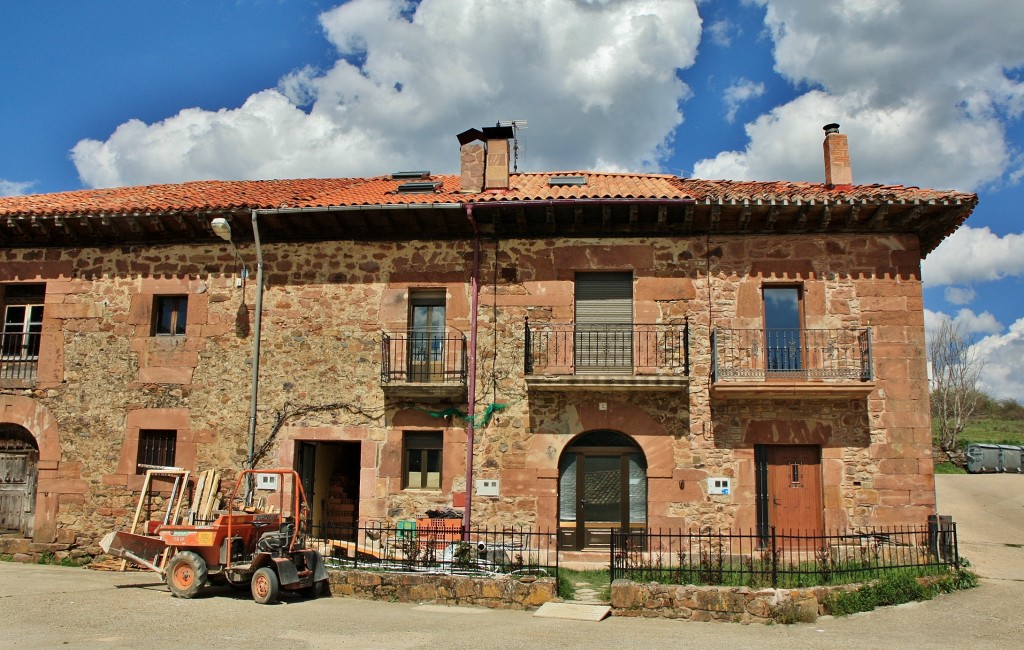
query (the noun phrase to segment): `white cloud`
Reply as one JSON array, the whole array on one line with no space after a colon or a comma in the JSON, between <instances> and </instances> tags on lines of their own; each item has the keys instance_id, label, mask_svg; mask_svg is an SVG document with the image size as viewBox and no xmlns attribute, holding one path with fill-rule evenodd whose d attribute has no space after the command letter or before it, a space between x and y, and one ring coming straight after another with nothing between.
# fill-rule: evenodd
<instances>
[{"instance_id":1,"label":"white cloud","mask_svg":"<svg viewBox=\"0 0 1024 650\"><path fill-rule=\"evenodd\" d=\"M977 314L972 310L965 308L959 310L955 316L951 316L943 312L936 312L928 309L924 309L926 335L931 336L943 322L951 321L958 326L964 335L971 336L997 334L1005 328L988 310Z\"/></svg>"},{"instance_id":2,"label":"white cloud","mask_svg":"<svg viewBox=\"0 0 1024 650\"><path fill-rule=\"evenodd\" d=\"M922 280L928 287L997 280L1015 276L1024 276L1024 234L1010 234L1000 237L987 228L973 228L969 226L963 226L941 243L922 263Z\"/></svg>"},{"instance_id":3,"label":"white cloud","mask_svg":"<svg viewBox=\"0 0 1024 650\"><path fill-rule=\"evenodd\" d=\"M16 196L26 194L31 187L36 183L31 181L27 182L8 181L10 180L0 179L0 196Z\"/></svg>"},{"instance_id":4,"label":"white cloud","mask_svg":"<svg viewBox=\"0 0 1024 650\"><path fill-rule=\"evenodd\" d=\"M951 286L946 288L944 294L946 301L952 304L961 305L970 304L976 297L976 291L969 287L953 287Z\"/></svg>"},{"instance_id":5,"label":"white cloud","mask_svg":"<svg viewBox=\"0 0 1024 650\"><path fill-rule=\"evenodd\" d=\"M981 375L980 388L997 399L1009 398L1024 403L1024 317L1014 322L1005 334L988 336L973 346L977 356L984 364Z\"/></svg>"},{"instance_id":6,"label":"white cloud","mask_svg":"<svg viewBox=\"0 0 1024 650\"><path fill-rule=\"evenodd\" d=\"M742 103L754 98L762 96L765 92L765 87L764 83L751 81L745 78L741 78L727 88L724 94L724 99L727 109L726 119L729 123L733 122L739 107Z\"/></svg>"},{"instance_id":7,"label":"white cloud","mask_svg":"<svg viewBox=\"0 0 1024 650\"><path fill-rule=\"evenodd\" d=\"M503 119L528 119L532 146L520 169L575 169L601 165L634 170L656 170L668 152L675 127L683 121L679 103L691 93L675 72L693 65L702 28L693 0L633 0L582 3L571 0L521 0L515 3L484 0L406 2L399 0L354 0L321 15L324 32L338 52L338 61L328 70L301 69L281 80L280 87L253 94L241 107L210 111L191 108L152 125L135 120L121 124L106 141L82 140L71 155L85 185L111 186L205 178L257 178L368 175L412 167L451 172L458 165L456 133Z\"/></svg>"},{"instance_id":8,"label":"white cloud","mask_svg":"<svg viewBox=\"0 0 1024 650\"><path fill-rule=\"evenodd\" d=\"M708 25L706 29L709 37L713 43L721 47L727 47L731 45L734 34L738 36L741 33L739 27L734 23L728 20L716 20Z\"/></svg>"},{"instance_id":9,"label":"white cloud","mask_svg":"<svg viewBox=\"0 0 1024 650\"><path fill-rule=\"evenodd\" d=\"M854 182L895 182L944 188L972 189L1000 178L1013 163L1003 120L1020 116L1024 108L1024 84L1007 72L1024 65L1024 4L1016 0L982 0L976 4L955 0L934 0L928 3L864 1L833 3L810 0L755 0L767 8L766 21L775 43L775 69L797 86L811 88L791 102L778 106L745 126L749 141L745 151L724 153L696 164L695 175L710 178L822 180L820 126L836 120L849 135Z\"/></svg>"}]
</instances>

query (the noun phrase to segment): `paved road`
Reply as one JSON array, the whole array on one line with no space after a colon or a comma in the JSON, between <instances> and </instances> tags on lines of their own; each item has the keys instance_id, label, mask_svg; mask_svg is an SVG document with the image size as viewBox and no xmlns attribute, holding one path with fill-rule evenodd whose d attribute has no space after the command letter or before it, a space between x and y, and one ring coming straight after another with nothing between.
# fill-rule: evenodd
<instances>
[{"instance_id":1,"label":"paved road","mask_svg":"<svg viewBox=\"0 0 1024 650\"><path fill-rule=\"evenodd\" d=\"M118 574L57 567L0 563L0 647L36 648L47 647L178 649L210 646L316 648L566 648L752 648L947 648L969 645L973 648L1024 648L1021 626L1024 583L998 568L1001 559L994 553L977 562L988 577L979 589L844 618L822 617L817 623L789 626L742 625L614 618L597 623L535 618L528 613L362 601L354 599L289 600L274 606L258 606L245 595L211 589L208 596L191 600L174 599L150 574ZM962 548L967 556L983 548L1012 554L1005 556L1021 568L1020 549L1005 545L1024 541L1024 516L1018 496L1024 493L1024 476L980 477L939 477L940 510L961 521ZM970 496L983 484L969 479L983 479L996 496ZM972 510L961 519L960 508Z\"/></svg>"}]
</instances>

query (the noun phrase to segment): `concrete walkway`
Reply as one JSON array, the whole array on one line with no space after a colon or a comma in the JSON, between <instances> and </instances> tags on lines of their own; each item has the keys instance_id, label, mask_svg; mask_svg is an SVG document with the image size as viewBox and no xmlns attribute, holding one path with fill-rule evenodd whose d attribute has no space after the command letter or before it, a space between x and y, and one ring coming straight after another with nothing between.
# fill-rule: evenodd
<instances>
[{"instance_id":1,"label":"concrete walkway","mask_svg":"<svg viewBox=\"0 0 1024 650\"><path fill-rule=\"evenodd\" d=\"M957 524L960 554L971 562L972 568L978 575L995 580L1024 581L1024 474L980 474L976 475L936 475L937 509L941 514L950 515ZM1019 645L1024 648L1024 635Z\"/></svg>"}]
</instances>

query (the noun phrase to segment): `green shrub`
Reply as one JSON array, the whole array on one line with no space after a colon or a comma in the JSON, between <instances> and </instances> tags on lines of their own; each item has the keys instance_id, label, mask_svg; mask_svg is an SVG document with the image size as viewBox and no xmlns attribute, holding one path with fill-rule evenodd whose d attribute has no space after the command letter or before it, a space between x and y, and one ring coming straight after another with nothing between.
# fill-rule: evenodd
<instances>
[{"instance_id":1,"label":"green shrub","mask_svg":"<svg viewBox=\"0 0 1024 650\"><path fill-rule=\"evenodd\" d=\"M922 585L911 573L886 576L871 584L863 586L857 591L831 593L825 600L826 610L836 616L843 616L859 612L869 611L877 607L931 599L938 594L977 587L977 575L962 568L956 572L932 581L928 586ZM968 562L964 559L964 565L969 566Z\"/></svg>"}]
</instances>

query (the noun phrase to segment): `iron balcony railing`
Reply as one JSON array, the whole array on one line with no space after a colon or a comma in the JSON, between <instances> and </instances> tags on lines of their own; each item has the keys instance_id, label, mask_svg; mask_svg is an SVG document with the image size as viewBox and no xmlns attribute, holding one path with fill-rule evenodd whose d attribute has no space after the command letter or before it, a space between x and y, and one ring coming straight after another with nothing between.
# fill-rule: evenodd
<instances>
[{"instance_id":1,"label":"iron balcony railing","mask_svg":"<svg viewBox=\"0 0 1024 650\"><path fill-rule=\"evenodd\" d=\"M467 376L467 344L465 334L454 328L446 328L443 332L434 330L428 331L410 330L399 332L384 332L382 338L382 358L381 383L422 383L465 384Z\"/></svg>"},{"instance_id":2,"label":"iron balcony railing","mask_svg":"<svg viewBox=\"0 0 1024 650\"><path fill-rule=\"evenodd\" d=\"M663 323L593 324L578 322L531 322L526 317L526 335L524 349L523 368L526 375L652 375L690 376L689 320L678 323Z\"/></svg>"},{"instance_id":3,"label":"iron balcony railing","mask_svg":"<svg viewBox=\"0 0 1024 650\"><path fill-rule=\"evenodd\" d=\"M525 327L524 370L527 375L625 374L632 375L689 375L689 321L672 324L631 324L531 323L527 317Z\"/></svg>"},{"instance_id":4,"label":"iron balcony railing","mask_svg":"<svg viewBox=\"0 0 1024 650\"><path fill-rule=\"evenodd\" d=\"M867 328L854 329L715 329L712 334L712 373L715 381L788 379L797 380L869 381L873 380L871 341L871 330Z\"/></svg>"},{"instance_id":5,"label":"iron balcony railing","mask_svg":"<svg viewBox=\"0 0 1024 650\"><path fill-rule=\"evenodd\" d=\"M20 331L4 331L0 337L0 379L34 379L36 375L41 336L40 332Z\"/></svg>"},{"instance_id":6,"label":"iron balcony railing","mask_svg":"<svg viewBox=\"0 0 1024 650\"><path fill-rule=\"evenodd\" d=\"M617 532L612 536L610 552L611 580L626 579L636 582L659 582L667 584L723 585L755 587L790 588L868 581L896 572L924 575L934 575L960 569L955 522L937 520L926 526L893 526L814 534L771 527L764 532L693 532L686 530L652 530L637 532Z\"/></svg>"}]
</instances>

